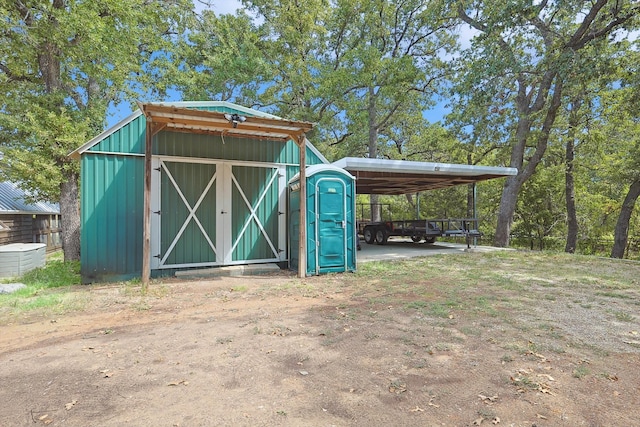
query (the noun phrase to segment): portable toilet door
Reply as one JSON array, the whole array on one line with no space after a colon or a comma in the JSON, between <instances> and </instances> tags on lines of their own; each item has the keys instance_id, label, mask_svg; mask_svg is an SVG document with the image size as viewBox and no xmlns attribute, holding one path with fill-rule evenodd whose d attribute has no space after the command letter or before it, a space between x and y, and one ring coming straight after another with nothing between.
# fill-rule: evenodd
<instances>
[{"instance_id":1,"label":"portable toilet door","mask_svg":"<svg viewBox=\"0 0 640 427\"><path fill-rule=\"evenodd\" d=\"M344 170L331 165L315 165L307 168L307 223L305 227L307 235L307 274L319 274L333 272L355 271L356 266L355 209L355 192L354 177ZM292 189L299 189L299 176L297 175L290 180L290 218L291 223L290 244L290 264L292 268L297 267L297 255L298 241L296 232L299 226L295 220L295 216L299 214L299 192Z\"/></svg>"},{"instance_id":2,"label":"portable toilet door","mask_svg":"<svg viewBox=\"0 0 640 427\"><path fill-rule=\"evenodd\" d=\"M343 179L331 176L323 176L315 179L315 208L316 218L314 230L317 247L315 254L316 273L335 271L348 271L347 245L348 241L347 228L347 186Z\"/></svg>"}]
</instances>

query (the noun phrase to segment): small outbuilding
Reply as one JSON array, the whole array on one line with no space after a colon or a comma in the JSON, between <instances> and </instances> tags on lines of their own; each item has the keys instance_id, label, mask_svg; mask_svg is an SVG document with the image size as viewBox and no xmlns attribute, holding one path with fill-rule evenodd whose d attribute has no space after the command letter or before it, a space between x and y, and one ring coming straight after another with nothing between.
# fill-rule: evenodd
<instances>
[{"instance_id":1,"label":"small outbuilding","mask_svg":"<svg viewBox=\"0 0 640 427\"><path fill-rule=\"evenodd\" d=\"M332 165L321 164L308 167L306 185L307 206L305 233L300 233L299 228L301 187L299 173L289 181L289 211L290 225L289 242L291 268L299 269L299 235L306 234L306 274L317 274L335 272L355 271L357 242L355 210L355 179L349 172Z\"/></svg>"},{"instance_id":2,"label":"small outbuilding","mask_svg":"<svg viewBox=\"0 0 640 427\"><path fill-rule=\"evenodd\" d=\"M276 263L284 267L288 265L287 228L287 182L300 171L300 164L308 165L329 163L304 136L313 127L309 123L284 120L269 114L226 102L141 103L138 111L77 149L70 155L81 161L81 273L83 282L119 280L142 277L169 275L179 270L258 263Z\"/></svg>"},{"instance_id":3,"label":"small outbuilding","mask_svg":"<svg viewBox=\"0 0 640 427\"><path fill-rule=\"evenodd\" d=\"M62 245L61 238L60 209L57 204L42 201L33 203L27 202L27 195L16 183L5 181L0 183L0 245L40 243L48 253L60 249Z\"/></svg>"}]
</instances>

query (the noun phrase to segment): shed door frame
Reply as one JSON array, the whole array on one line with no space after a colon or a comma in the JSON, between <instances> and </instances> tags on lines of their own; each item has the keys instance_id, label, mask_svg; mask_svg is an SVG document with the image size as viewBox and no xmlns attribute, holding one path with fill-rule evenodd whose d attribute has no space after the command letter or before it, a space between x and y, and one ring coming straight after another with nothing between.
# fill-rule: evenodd
<instances>
[{"instance_id":1,"label":"shed door frame","mask_svg":"<svg viewBox=\"0 0 640 427\"><path fill-rule=\"evenodd\" d=\"M161 269L195 267L212 267L226 265L239 265L253 263L281 262L287 260L286 239L287 233L286 192L287 188L286 179L286 165L271 163L256 162L226 161L214 159L191 158L168 156L152 156L152 172L151 209L152 213L151 224L151 269ZM222 231L216 233L215 242L205 237L216 254L216 262L177 264L163 264L161 257L161 215L155 214L161 210L161 182L160 175L156 172L161 171L164 162L175 162L199 164L212 164L216 165L216 171L205 191L209 191L212 187L216 193L216 229ZM253 223L258 226L270 247L273 257L261 259L243 260L233 260L232 256L240 238L249 224ZM270 177L270 183L259 196L256 205L252 206L233 173L233 166L273 169L275 174ZM272 241L266 233L255 211L264 198L266 193L272 185L277 185L278 191L278 204L277 208L278 220L278 236ZM225 231L231 230L232 208L231 192L234 188L239 192L246 206L249 210L249 216L240 234L234 240L230 233ZM192 218L197 206L186 206L191 213L187 221Z\"/></svg>"}]
</instances>

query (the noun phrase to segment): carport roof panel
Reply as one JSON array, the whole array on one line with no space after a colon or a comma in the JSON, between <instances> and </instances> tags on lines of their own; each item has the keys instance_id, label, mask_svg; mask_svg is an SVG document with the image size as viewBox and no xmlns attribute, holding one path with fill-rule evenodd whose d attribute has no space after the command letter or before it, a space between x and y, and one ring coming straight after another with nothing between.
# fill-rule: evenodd
<instances>
[{"instance_id":1,"label":"carport roof panel","mask_svg":"<svg viewBox=\"0 0 640 427\"><path fill-rule=\"evenodd\" d=\"M356 193L361 194L380 194L389 195L406 194L477 182L497 178L517 175L517 168L438 163L346 157L333 163L333 164L346 170L356 177Z\"/></svg>"}]
</instances>

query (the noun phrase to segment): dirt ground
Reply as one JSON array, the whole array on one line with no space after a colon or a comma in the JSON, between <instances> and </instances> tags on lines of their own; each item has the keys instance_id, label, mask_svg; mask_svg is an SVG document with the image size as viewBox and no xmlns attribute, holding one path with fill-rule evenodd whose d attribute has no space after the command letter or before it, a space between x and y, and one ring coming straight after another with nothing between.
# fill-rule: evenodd
<instances>
[{"instance_id":1,"label":"dirt ground","mask_svg":"<svg viewBox=\"0 0 640 427\"><path fill-rule=\"evenodd\" d=\"M428 315L417 309L409 293L400 300L386 298L383 286L361 292L357 275L333 275L300 279L285 272L271 276L223 278L186 281L169 280L153 284L148 295L141 295L134 285L79 286L69 292L82 295L83 307L60 314L35 312L0 317L0 426L373 426L633 426L640 421L640 347L637 318L618 319L578 296L563 291L552 298L540 298L508 318L484 309L481 314L452 307L443 315ZM628 298L617 298L615 304L629 304L618 311L638 310L637 293ZM430 293L431 279L416 279L415 285Z\"/></svg>"}]
</instances>

